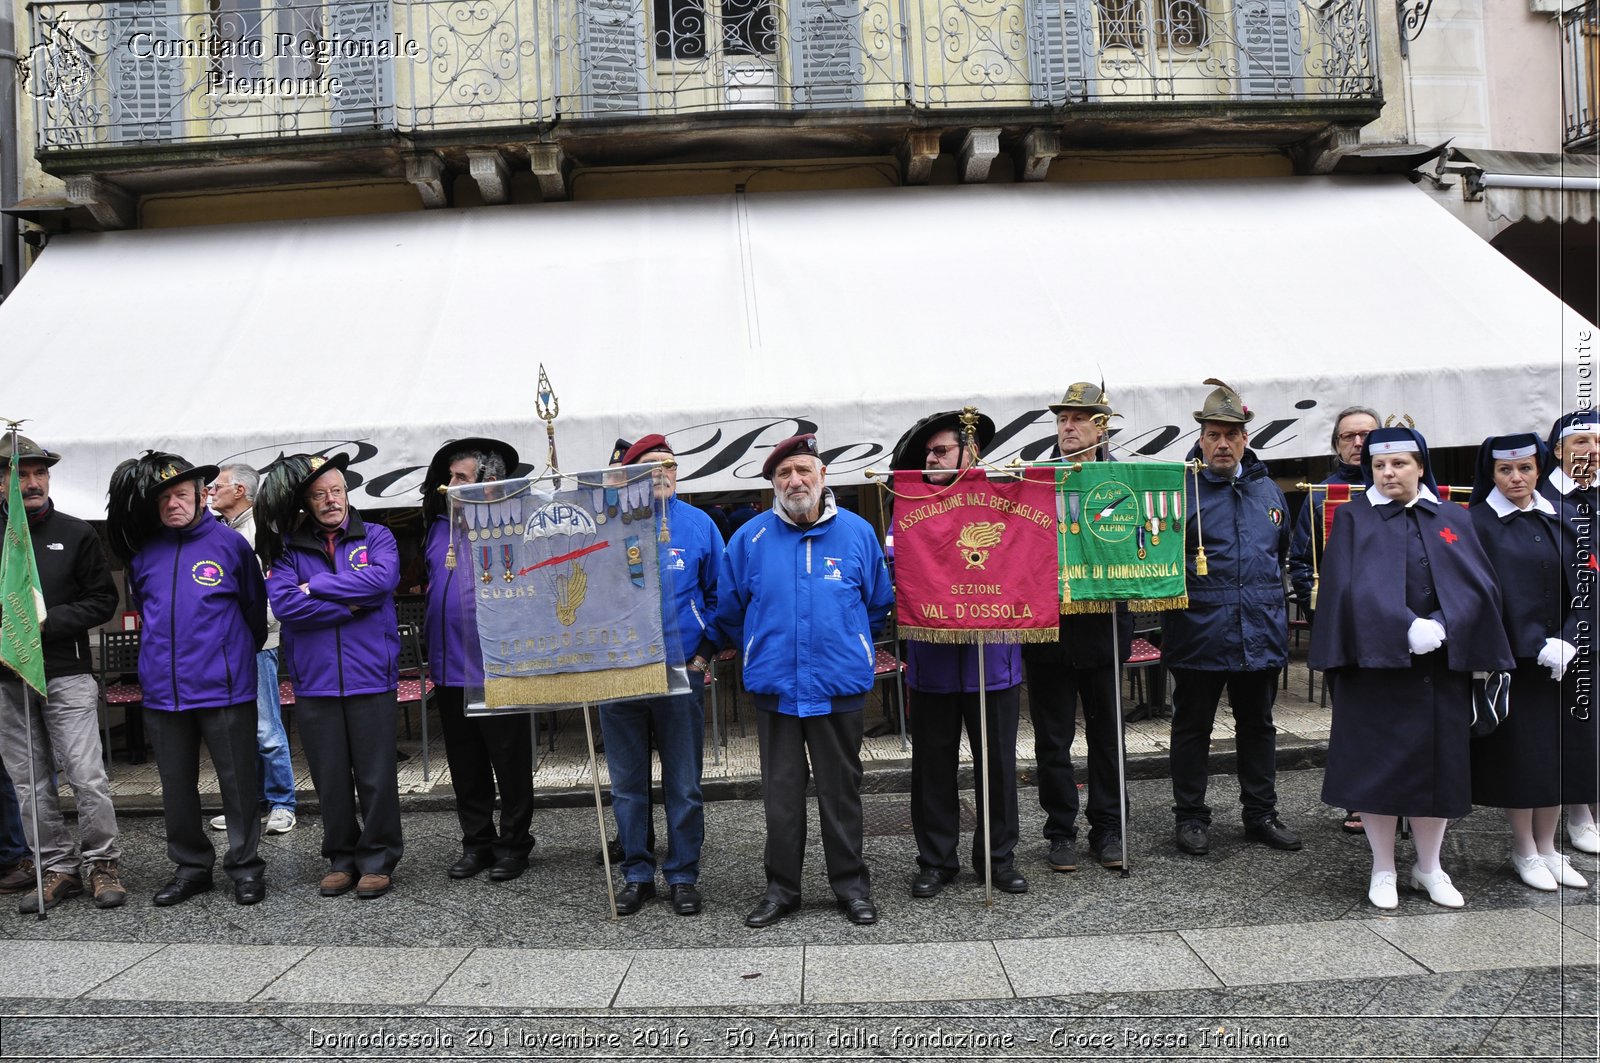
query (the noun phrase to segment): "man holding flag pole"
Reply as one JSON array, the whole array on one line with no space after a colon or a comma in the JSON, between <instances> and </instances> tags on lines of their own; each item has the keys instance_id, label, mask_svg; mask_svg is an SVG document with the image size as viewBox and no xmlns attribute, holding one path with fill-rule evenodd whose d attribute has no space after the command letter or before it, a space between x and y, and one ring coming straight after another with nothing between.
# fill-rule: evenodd
<instances>
[{"instance_id":1,"label":"man holding flag pole","mask_svg":"<svg viewBox=\"0 0 1600 1063\"><path fill-rule=\"evenodd\" d=\"M17 433L19 423L11 422L0 455L8 480L5 544L0 561L0 660L17 678L0 679L0 756L30 807L24 826L34 857L31 868L19 868L21 881L0 880L0 892L25 890L26 871L31 869L34 889L21 900L19 912L40 914L84 890L82 864L89 864L89 884L97 908L123 905L127 895L120 881L118 833L97 723L97 689L90 662L88 631L111 619L117 607L117 592L97 534L86 522L57 511L49 498L50 468L61 458ZM71 838L60 811L54 772L55 765L73 788L83 849ZM38 566L35 545L42 547L44 566Z\"/></svg>"}]
</instances>

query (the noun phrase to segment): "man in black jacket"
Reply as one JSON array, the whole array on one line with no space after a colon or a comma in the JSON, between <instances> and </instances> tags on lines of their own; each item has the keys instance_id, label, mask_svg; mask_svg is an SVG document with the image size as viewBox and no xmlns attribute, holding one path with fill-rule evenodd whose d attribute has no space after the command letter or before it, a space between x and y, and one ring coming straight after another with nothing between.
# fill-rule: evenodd
<instances>
[{"instance_id":1,"label":"man in black jacket","mask_svg":"<svg viewBox=\"0 0 1600 1063\"><path fill-rule=\"evenodd\" d=\"M43 869L44 909L83 892L82 864L88 863L90 889L97 908L121 906L127 895L119 879L118 833L97 723L98 692L90 656L88 632L112 618L119 599L99 537L87 522L57 511L49 499L50 469L61 457L18 435L16 443L22 501L26 509L46 612L41 631L48 699L29 698L33 758L29 763L29 720L24 715L23 684L12 675L0 680L0 756L18 791L28 843ZM42 900L34 888L34 866L26 862L0 881L0 894L27 891L18 910L37 913ZM74 790L82 849L71 836L60 812L53 763ZM8 476L13 446L8 438L0 443L0 476ZM38 838L34 837L33 801L37 801Z\"/></svg>"}]
</instances>

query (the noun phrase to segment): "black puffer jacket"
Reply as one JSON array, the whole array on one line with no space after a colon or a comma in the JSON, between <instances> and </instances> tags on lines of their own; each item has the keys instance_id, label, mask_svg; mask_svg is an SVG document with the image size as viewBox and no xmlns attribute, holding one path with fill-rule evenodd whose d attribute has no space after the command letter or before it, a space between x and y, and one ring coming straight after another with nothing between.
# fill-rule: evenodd
<instances>
[{"instance_id":1,"label":"black puffer jacket","mask_svg":"<svg viewBox=\"0 0 1600 1063\"><path fill-rule=\"evenodd\" d=\"M111 619L118 607L118 594L99 536L87 521L56 511L51 503L41 515L30 515L29 522L34 554L46 607L46 618L41 629L46 679L92 673L88 632Z\"/></svg>"}]
</instances>

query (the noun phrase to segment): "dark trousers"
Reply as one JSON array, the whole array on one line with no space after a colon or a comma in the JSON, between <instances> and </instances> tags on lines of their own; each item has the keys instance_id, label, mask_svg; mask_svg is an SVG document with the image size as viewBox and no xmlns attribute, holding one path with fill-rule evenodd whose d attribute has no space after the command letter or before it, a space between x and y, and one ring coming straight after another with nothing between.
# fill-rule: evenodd
<instances>
[{"instance_id":1,"label":"dark trousers","mask_svg":"<svg viewBox=\"0 0 1600 1063\"><path fill-rule=\"evenodd\" d=\"M1046 816L1042 834L1052 842L1076 839L1080 801L1070 750L1075 737L1078 702L1082 702L1087 750L1087 818L1091 845L1098 844L1106 833L1120 831L1118 765L1118 743L1116 702L1117 666L1113 664L1076 668L1041 654L1023 654L1035 740L1039 799Z\"/></svg>"},{"instance_id":2,"label":"dark trousers","mask_svg":"<svg viewBox=\"0 0 1600 1063\"><path fill-rule=\"evenodd\" d=\"M322 855L330 861L331 870L361 875L391 875L403 852L398 793L396 735L397 713L396 693L392 690L383 693L340 697L299 696L296 706L305 752L320 805L323 823ZM357 820L357 799L361 818Z\"/></svg>"},{"instance_id":3,"label":"dark trousers","mask_svg":"<svg viewBox=\"0 0 1600 1063\"><path fill-rule=\"evenodd\" d=\"M257 707L253 700L233 706L176 711L146 711L146 727L156 755L162 790L168 856L176 866L176 877L193 880L211 880L216 850L206 834L198 789L200 744L203 740L216 770L227 828L228 848L222 860L225 873L235 881L262 876L265 863L257 851L262 827L257 810L258 793L256 727Z\"/></svg>"},{"instance_id":4,"label":"dark trousers","mask_svg":"<svg viewBox=\"0 0 1600 1063\"><path fill-rule=\"evenodd\" d=\"M860 750L863 734L863 714L860 710L807 717L793 716L758 707L757 722L767 835L764 862L767 884L765 898L784 905L799 900L807 831L806 796L808 774L815 779L825 859L831 886L837 897L846 900L870 896L869 877L863 854L863 813L860 792L862 777Z\"/></svg>"},{"instance_id":5,"label":"dark trousers","mask_svg":"<svg viewBox=\"0 0 1600 1063\"><path fill-rule=\"evenodd\" d=\"M1019 834L1016 777L1016 746L1020 701L1020 686L987 692L989 789L986 801L982 786L981 768L976 762L980 747L979 699L977 693L916 693L913 729L911 800L912 819L920 868L955 874L961 865L957 856L960 828L959 796L960 738L964 727L974 758L974 790L978 821L972 841L971 866L981 874L984 860L982 822L987 809L992 809L989 861L996 870L1010 868Z\"/></svg>"},{"instance_id":6,"label":"dark trousers","mask_svg":"<svg viewBox=\"0 0 1600 1063\"><path fill-rule=\"evenodd\" d=\"M1171 770L1174 798L1174 811L1177 822L1211 822L1211 810L1205 803L1208 758L1216 711L1224 688L1228 693L1235 723L1238 772L1244 823L1254 823L1276 812L1275 757L1276 734L1271 713L1278 686L1278 669L1246 672L1205 671L1172 667L1174 715L1171 732Z\"/></svg>"},{"instance_id":7,"label":"dark trousers","mask_svg":"<svg viewBox=\"0 0 1600 1063\"><path fill-rule=\"evenodd\" d=\"M533 759L530 717L525 713L488 716L466 716L463 687L438 687L434 693L440 716L465 853L492 853L496 859L527 858L534 844L530 831L534 798L532 781ZM494 813L497 788L501 804L500 828L496 831Z\"/></svg>"}]
</instances>

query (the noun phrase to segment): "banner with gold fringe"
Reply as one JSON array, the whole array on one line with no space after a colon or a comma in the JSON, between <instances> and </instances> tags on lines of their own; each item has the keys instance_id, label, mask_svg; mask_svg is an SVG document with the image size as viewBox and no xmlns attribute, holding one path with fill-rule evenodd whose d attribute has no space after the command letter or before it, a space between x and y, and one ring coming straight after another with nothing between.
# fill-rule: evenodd
<instances>
[{"instance_id":1,"label":"banner with gold fringe","mask_svg":"<svg viewBox=\"0 0 1600 1063\"><path fill-rule=\"evenodd\" d=\"M669 694L672 686L667 660L677 632L665 629L663 613L663 571L658 560L663 506L651 497L651 465L586 473L565 479L570 489L556 491L551 480L521 479L451 487L448 493L459 540L452 549L471 589L484 668L482 707L490 711L559 706Z\"/></svg>"},{"instance_id":2,"label":"banner with gold fringe","mask_svg":"<svg viewBox=\"0 0 1600 1063\"><path fill-rule=\"evenodd\" d=\"M1131 611L1146 612L1188 607L1184 550L1185 494L1185 464L1162 462L1089 462L1055 468L1060 612L1067 614L1110 612L1118 601L1126 602Z\"/></svg>"},{"instance_id":3,"label":"banner with gold fringe","mask_svg":"<svg viewBox=\"0 0 1600 1063\"><path fill-rule=\"evenodd\" d=\"M894 473L895 508L893 530L898 633L904 638L943 643L1009 642L1050 642L1058 639L1058 615L1054 600L1053 481L1048 471L1028 470L1023 479L991 482L981 469L969 469L948 484L930 484L920 470Z\"/></svg>"}]
</instances>

